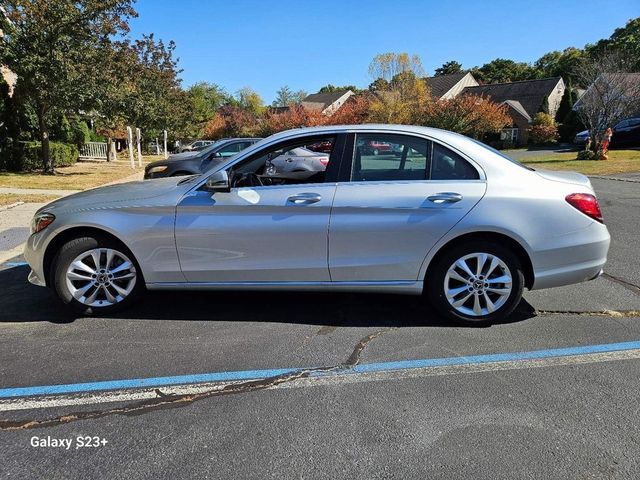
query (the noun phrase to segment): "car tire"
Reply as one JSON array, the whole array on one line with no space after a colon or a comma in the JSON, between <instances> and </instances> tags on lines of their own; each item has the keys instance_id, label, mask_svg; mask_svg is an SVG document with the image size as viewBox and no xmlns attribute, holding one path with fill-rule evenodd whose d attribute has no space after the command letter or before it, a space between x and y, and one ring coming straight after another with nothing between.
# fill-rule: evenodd
<instances>
[{"instance_id":1,"label":"car tire","mask_svg":"<svg viewBox=\"0 0 640 480\"><path fill-rule=\"evenodd\" d=\"M425 280L425 292L434 308L448 319L465 326L485 326L507 319L521 300L525 282L523 268L518 258L511 250L497 242L485 241L467 241L447 250L436 259Z\"/></svg>"},{"instance_id":2,"label":"car tire","mask_svg":"<svg viewBox=\"0 0 640 480\"><path fill-rule=\"evenodd\" d=\"M134 302L144 290L144 280L139 265L130 251L122 243L95 235L77 238L69 241L63 245L54 259L52 266L52 284L56 293L63 303L77 312L87 315L103 315L125 308ZM98 266L94 260L98 258Z\"/></svg>"}]
</instances>

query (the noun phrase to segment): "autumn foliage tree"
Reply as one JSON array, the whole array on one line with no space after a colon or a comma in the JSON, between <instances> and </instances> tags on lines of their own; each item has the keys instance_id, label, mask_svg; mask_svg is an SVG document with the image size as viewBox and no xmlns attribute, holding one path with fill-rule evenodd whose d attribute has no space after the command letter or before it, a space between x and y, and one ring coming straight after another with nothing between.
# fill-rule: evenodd
<instances>
[{"instance_id":1,"label":"autumn foliage tree","mask_svg":"<svg viewBox=\"0 0 640 480\"><path fill-rule=\"evenodd\" d=\"M493 102L488 98L472 95L462 95L451 99L434 101L424 111L422 121L424 125L452 131L478 139L488 133L496 133L511 123L511 119L507 113L507 107Z\"/></svg>"},{"instance_id":2,"label":"autumn foliage tree","mask_svg":"<svg viewBox=\"0 0 640 480\"><path fill-rule=\"evenodd\" d=\"M0 45L1 62L18 76L17 90L33 107L38 119L38 129L42 147L43 170L48 173L53 171L53 163L49 154L49 132L55 117L68 110L89 111L95 108L104 91L102 73L106 66L104 52L114 37L124 35L128 32L128 19L136 15L131 0L7 0L2 2L3 11L0 17L0 26L4 35Z\"/></svg>"}]
</instances>

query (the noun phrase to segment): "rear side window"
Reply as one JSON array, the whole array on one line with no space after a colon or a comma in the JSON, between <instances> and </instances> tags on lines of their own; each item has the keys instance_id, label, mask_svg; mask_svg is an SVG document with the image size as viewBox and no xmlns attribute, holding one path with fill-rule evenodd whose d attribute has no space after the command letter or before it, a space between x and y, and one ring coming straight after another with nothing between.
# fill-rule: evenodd
<instances>
[{"instance_id":1,"label":"rear side window","mask_svg":"<svg viewBox=\"0 0 640 480\"><path fill-rule=\"evenodd\" d=\"M440 144L434 143L433 147L431 173L430 180L474 180L479 179L479 175L476 169L468 162L458 154Z\"/></svg>"},{"instance_id":2,"label":"rear side window","mask_svg":"<svg viewBox=\"0 0 640 480\"><path fill-rule=\"evenodd\" d=\"M430 150L430 142L425 139L402 135L378 133L380 134L356 134L354 153L352 165L352 181L392 181L415 180L427 180L428 162Z\"/></svg>"}]
</instances>

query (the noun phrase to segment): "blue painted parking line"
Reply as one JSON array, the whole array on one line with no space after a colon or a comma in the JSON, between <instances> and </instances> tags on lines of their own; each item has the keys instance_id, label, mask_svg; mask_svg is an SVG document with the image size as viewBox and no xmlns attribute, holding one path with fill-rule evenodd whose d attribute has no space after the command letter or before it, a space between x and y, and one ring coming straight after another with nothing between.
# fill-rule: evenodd
<instances>
[{"instance_id":1,"label":"blue painted parking line","mask_svg":"<svg viewBox=\"0 0 640 480\"><path fill-rule=\"evenodd\" d=\"M0 264L3 265L11 267L16 267L28 265L28 263L26 262L7 262Z\"/></svg>"},{"instance_id":2,"label":"blue painted parking line","mask_svg":"<svg viewBox=\"0 0 640 480\"><path fill-rule=\"evenodd\" d=\"M566 357L640 349L640 341L625 342L520 352L426 359L362 364L329 370L317 370L301 368L289 368L219 372L201 374L117 380L83 383L10 388L0 389L0 399L34 396L65 394L77 394L90 392L162 387L206 383L255 380L299 373L311 370L308 376L334 376L376 372L407 370L432 367L523 361L557 357Z\"/></svg>"}]
</instances>

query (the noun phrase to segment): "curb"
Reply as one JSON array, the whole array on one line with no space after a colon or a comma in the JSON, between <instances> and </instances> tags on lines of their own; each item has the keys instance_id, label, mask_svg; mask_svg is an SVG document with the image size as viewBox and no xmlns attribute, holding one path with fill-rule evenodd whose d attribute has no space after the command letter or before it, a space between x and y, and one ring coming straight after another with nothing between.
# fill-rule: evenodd
<instances>
[{"instance_id":1,"label":"curb","mask_svg":"<svg viewBox=\"0 0 640 480\"><path fill-rule=\"evenodd\" d=\"M3 206L0 206L0 212L4 211L9 210L25 203L26 202L20 201L7 205Z\"/></svg>"}]
</instances>

